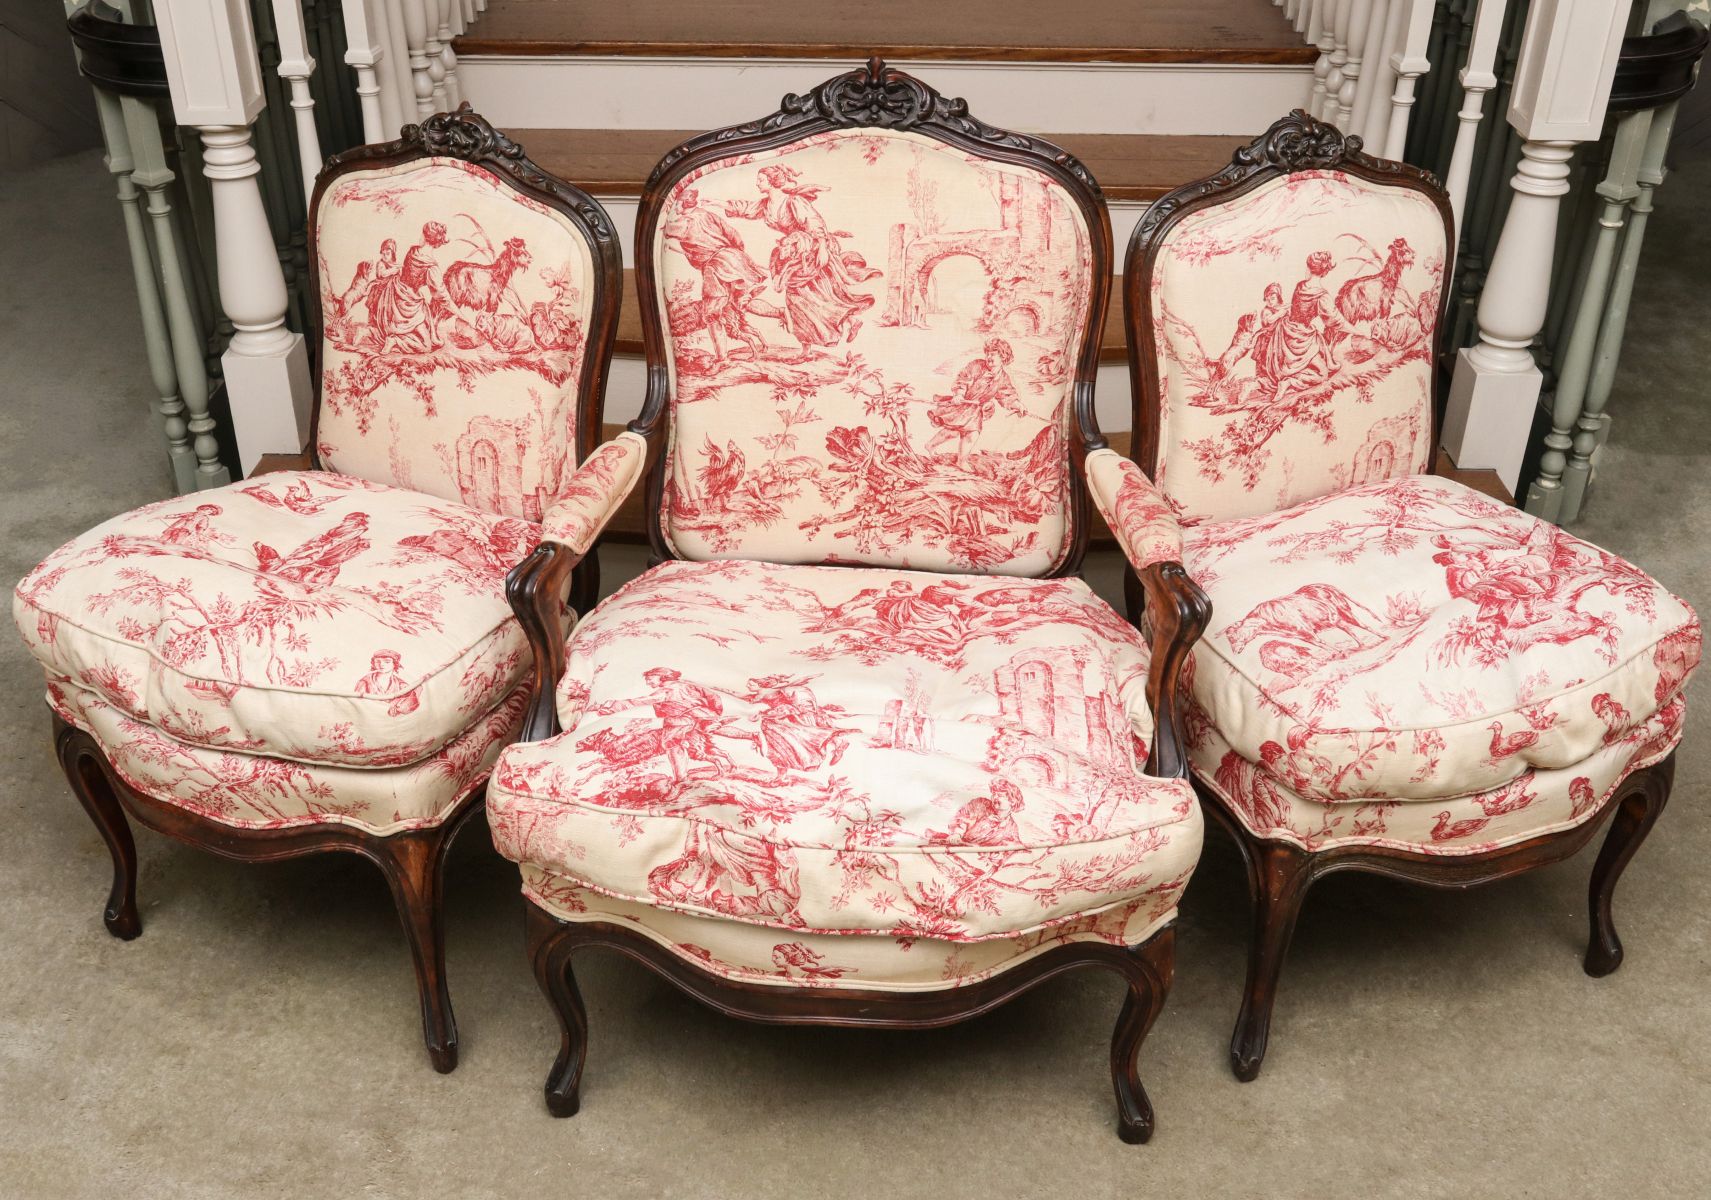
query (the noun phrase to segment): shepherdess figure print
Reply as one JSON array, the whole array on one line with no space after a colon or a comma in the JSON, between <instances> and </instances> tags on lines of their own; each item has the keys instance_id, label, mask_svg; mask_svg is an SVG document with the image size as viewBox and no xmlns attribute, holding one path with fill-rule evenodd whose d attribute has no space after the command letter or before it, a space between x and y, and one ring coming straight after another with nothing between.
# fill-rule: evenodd
<instances>
[{"instance_id":1,"label":"shepherdess figure print","mask_svg":"<svg viewBox=\"0 0 1711 1200\"><path fill-rule=\"evenodd\" d=\"M686 175L666 198L655 233L656 286L668 336L675 428L662 509L663 531L679 554L695 559L736 555L780 561L844 561L950 570L1035 574L1059 560L1067 544L1065 409L1081 331L1091 257L1085 221L1061 187L1039 172L987 162L918 134L866 129L823 134L780 150L719 160Z\"/></svg>"}]
</instances>

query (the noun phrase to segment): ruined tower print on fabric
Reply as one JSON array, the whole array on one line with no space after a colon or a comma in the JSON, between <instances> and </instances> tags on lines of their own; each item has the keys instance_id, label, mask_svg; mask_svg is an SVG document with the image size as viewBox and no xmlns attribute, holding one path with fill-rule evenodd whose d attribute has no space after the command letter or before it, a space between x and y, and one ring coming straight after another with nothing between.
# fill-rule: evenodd
<instances>
[{"instance_id":1,"label":"ruined tower print on fabric","mask_svg":"<svg viewBox=\"0 0 1711 1200\"><path fill-rule=\"evenodd\" d=\"M1429 465L1431 416L1431 337L1440 304L1445 252L1442 216L1418 191L1381 187L1335 171L1303 171L1186 218L1166 236L1156 258L1150 296L1159 364L1162 452L1154 475L1187 524L1267 512L1341 489L1423 471Z\"/></svg>"},{"instance_id":2,"label":"ruined tower print on fabric","mask_svg":"<svg viewBox=\"0 0 1711 1200\"><path fill-rule=\"evenodd\" d=\"M987 162L918 134L872 129L821 134L777 151L719 160L680 179L664 202L655 235L658 298L667 330L675 424L660 521L675 552L690 558L739 556L791 562L846 561L947 570L1035 574L1058 562L1067 545L1065 418L1074 361L1080 349L1091 257L1085 220L1063 188L1039 172Z\"/></svg>"},{"instance_id":3,"label":"ruined tower print on fabric","mask_svg":"<svg viewBox=\"0 0 1711 1200\"><path fill-rule=\"evenodd\" d=\"M458 501L478 509L538 521L574 465L578 392L591 304L592 261L586 242L563 215L497 181L486 170L451 159L427 159L397 167L344 174L328 189L316 238L324 315L320 455L327 467Z\"/></svg>"}]
</instances>

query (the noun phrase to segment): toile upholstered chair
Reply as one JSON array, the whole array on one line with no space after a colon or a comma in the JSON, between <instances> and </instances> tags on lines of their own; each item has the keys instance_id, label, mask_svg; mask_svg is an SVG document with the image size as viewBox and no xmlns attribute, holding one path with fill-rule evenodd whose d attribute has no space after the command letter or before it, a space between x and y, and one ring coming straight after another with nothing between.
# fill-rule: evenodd
<instances>
[{"instance_id":1,"label":"toile upholstered chair","mask_svg":"<svg viewBox=\"0 0 1711 1200\"><path fill-rule=\"evenodd\" d=\"M1683 684L1700 659L1701 631L1692 609L1632 565L1553 526L1433 473L1435 360L1451 225L1446 195L1424 171L1360 154L1359 141L1296 112L1236 154L1229 168L1159 199L1135 230L1124 275L1139 461L1151 477L1148 494L1181 525L1184 564L1210 597L1215 613L1187 668L1186 734L1196 787L1237 840L1249 870L1254 919L1248 978L1230 1052L1237 1076L1251 1080L1261 1068L1279 973L1303 899L1313 881L1336 870L1363 870L1442 887L1465 887L1566 858L1612 819L1592 876L1588 974L1608 974L1622 959L1610 912L1615 883L1667 800L1684 711Z\"/></svg>"},{"instance_id":2,"label":"toile upholstered chair","mask_svg":"<svg viewBox=\"0 0 1711 1200\"><path fill-rule=\"evenodd\" d=\"M1081 165L1053 145L979 124L962 106L877 61L796 97L762 122L699 136L669 154L652 173L639 206L637 260L650 386L641 418L589 460L584 519L555 526L518 581L519 610L558 685L557 707L497 764L487 810L497 848L521 865L531 961L564 1033L545 1091L553 1114L577 1112L587 1025L570 958L589 945L620 950L726 1014L775 1023L932 1028L973 1016L1077 965L1114 969L1129 986L1111 1048L1121 1136L1144 1141L1153 1125L1135 1058L1172 980L1176 902L1197 858L1203 829L1173 729L1172 684L1204 614L1198 594L1141 512L1125 527L1127 461L1105 447L1093 419L1092 386L1108 289L1109 221L1099 189ZM655 566L599 604L564 645L554 617L567 574L611 512L643 475ZM1150 603L1152 647L1078 577L1092 494L1125 532Z\"/></svg>"},{"instance_id":3,"label":"toile upholstered chair","mask_svg":"<svg viewBox=\"0 0 1711 1200\"><path fill-rule=\"evenodd\" d=\"M595 442L621 280L620 249L610 222L588 196L538 171L509 140L467 109L404 128L401 141L356 149L329 162L313 195L310 243L321 326L320 373L311 437L316 469L281 472L148 505L108 521L56 550L15 589L16 625L45 669L58 755L72 788L106 840L115 867L105 924L119 938L138 936L135 851L127 819L236 860L266 861L322 851L354 851L377 864L389 882L414 959L426 1042L436 1070L455 1067L458 1042L443 969L442 864L456 830L476 809L497 752L515 737L536 692L529 645L506 600L506 574L535 548L561 494L574 490L573 468Z\"/></svg>"}]
</instances>

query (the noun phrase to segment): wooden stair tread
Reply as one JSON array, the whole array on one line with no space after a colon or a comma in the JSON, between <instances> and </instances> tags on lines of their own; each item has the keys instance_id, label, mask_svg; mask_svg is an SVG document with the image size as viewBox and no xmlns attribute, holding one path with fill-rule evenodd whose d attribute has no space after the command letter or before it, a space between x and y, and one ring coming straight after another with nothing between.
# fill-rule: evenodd
<instances>
[{"instance_id":1,"label":"wooden stair tread","mask_svg":"<svg viewBox=\"0 0 1711 1200\"><path fill-rule=\"evenodd\" d=\"M695 4L677 0L626 0L618 4L574 4L559 0L493 0L469 33L453 42L459 55L670 56L864 59L876 53L890 59L1034 62L1226 63L1309 64L1318 56L1269 0L1059 0L1043 10L1037 0L944 0L932 5L913 0L868 0L852 5L803 4L796 0L731 0Z\"/></svg>"},{"instance_id":2,"label":"wooden stair tread","mask_svg":"<svg viewBox=\"0 0 1711 1200\"><path fill-rule=\"evenodd\" d=\"M1108 200L1149 202L1182 183L1210 175L1228 164L1234 151L1245 139L1230 135L1045 134L1046 138L1080 158L1100 183ZM520 129L509 132L539 166L599 196L637 196L658 160L699 131L606 129Z\"/></svg>"},{"instance_id":3,"label":"wooden stair tread","mask_svg":"<svg viewBox=\"0 0 1711 1200\"><path fill-rule=\"evenodd\" d=\"M617 354L643 355L642 327L635 272L627 268L624 272L622 299L618 321L615 348ZM1126 333L1121 314L1120 277L1113 279L1113 285L1102 342L1101 361L1112 362L1126 361Z\"/></svg>"}]
</instances>

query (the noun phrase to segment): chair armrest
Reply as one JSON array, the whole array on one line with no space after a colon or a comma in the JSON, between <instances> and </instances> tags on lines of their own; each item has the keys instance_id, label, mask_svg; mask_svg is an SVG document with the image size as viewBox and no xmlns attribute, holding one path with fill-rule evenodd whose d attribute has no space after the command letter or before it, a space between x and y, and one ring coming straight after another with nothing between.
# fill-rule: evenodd
<instances>
[{"instance_id":1,"label":"chair armrest","mask_svg":"<svg viewBox=\"0 0 1711 1200\"><path fill-rule=\"evenodd\" d=\"M587 553L640 478L648 450L647 440L639 434L626 430L594 450L575 472L543 516L543 539L568 547L579 556Z\"/></svg>"},{"instance_id":2,"label":"chair armrest","mask_svg":"<svg viewBox=\"0 0 1711 1200\"><path fill-rule=\"evenodd\" d=\"M1125 582L1130 619L1148 634L1151 654L1146 693L1156 728L1145 771L1150 776L1179 779L1188 775L1188 757L1180 708L1182 670L1211 616L1211 601L1181 565L1183 538L1181 527L1163 494L1134 462L1106 448L1087 455L1086 468L1090 494L1113 532L1132 569Z\"/></svg>"},{"instance_id":3,"label":"chair armrest","mask_svg":"<svg viewBox=\"0 0 1711 1200\"><path fill-rule=\"evenodd\" d=\"M1138 571L1159 562L1181 562L1183 541L1182 530L1168 501L1136 463L1108 448L1090 452L1086 458L1086 477L1094 503L1106 521L1131 565Z\"/></svg>"},{"instance_id":4,"label":"chair armrest","mask_svg":"<svg viewBox=\"0 0 1711 1200\"><path fill-rule=\"evenodd\" d=\"M519 737L524 741L536 741L559 733L555 702L556 686L564 671L566 633L562 614L569 578L638 481L647 457L648 443L643 436L627 430L596 449L574 473L544 516L542 542L506 576L506 597L530 645L533 660L532 699Z\"/></svg>"}]
</instances>

